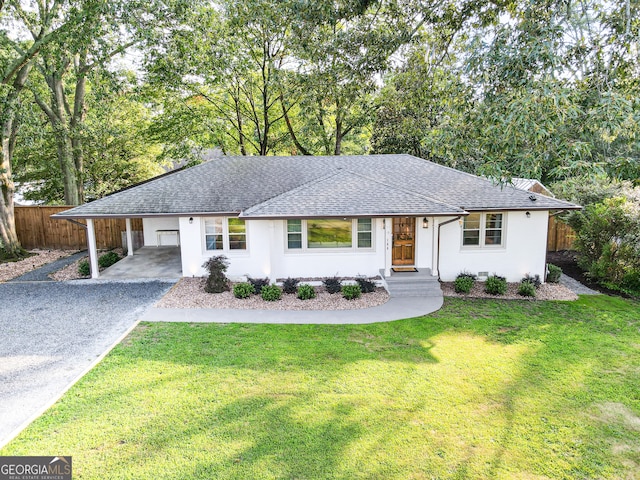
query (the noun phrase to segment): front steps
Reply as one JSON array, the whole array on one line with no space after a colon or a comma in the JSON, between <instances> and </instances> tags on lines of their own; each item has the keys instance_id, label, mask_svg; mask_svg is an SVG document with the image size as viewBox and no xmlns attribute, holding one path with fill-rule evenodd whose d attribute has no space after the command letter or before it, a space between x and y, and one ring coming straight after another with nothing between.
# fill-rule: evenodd
<instances>
[{"instance_id":1,"label":"front steps","mask_svg":"<svg viewBox=\"0 0 640 480\"><path fill-rule=\"evenodd\" d=\"M391 276L387 277L383 277L388 291L391 297L442 297L442 291L437 277L432 276L430 269L419 269L419 272L391 272ZM381 270L381 275L385 272Z\"/></svg>"}]
</instances>

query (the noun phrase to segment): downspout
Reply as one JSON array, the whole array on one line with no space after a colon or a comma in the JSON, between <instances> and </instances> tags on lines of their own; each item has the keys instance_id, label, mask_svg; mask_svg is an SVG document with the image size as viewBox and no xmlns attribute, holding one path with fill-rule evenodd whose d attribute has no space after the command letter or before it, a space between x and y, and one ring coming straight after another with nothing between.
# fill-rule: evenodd
<instances>
[{"instance_id":1,"label":"downspout","mask_svg":"<svg viewBox=\"0 0 640 480\"><path fill-rule=\"evenodd\" d=\"M439 223L438 227L437 250L436 268L438 272L438 280L440 280L440 267L439 269L440 261L440 251L441 227L448 224L458 221L463 217L459 216L455 218L443 223Z\"/></svg>"}]
</instances>

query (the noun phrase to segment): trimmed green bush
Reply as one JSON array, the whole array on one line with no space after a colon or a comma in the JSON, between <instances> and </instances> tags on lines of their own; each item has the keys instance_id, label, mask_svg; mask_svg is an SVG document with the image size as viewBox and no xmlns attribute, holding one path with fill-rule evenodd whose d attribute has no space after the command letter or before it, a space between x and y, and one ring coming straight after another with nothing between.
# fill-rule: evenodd
<instances>
[{"instance_id":1,"label":"trimmed green bush","mask_svg":"<svg viewBox=\"0 0 640 480\"><path fill-rule=\"evenodd\" d=\"M554 283L558 283L562 274L562 269L559 267L555 265L551 264L547 264L547 282Z\"/></svg>"},{"instance_id":2,"label":"trimmed green bush","mask_svg":"<svg viewBox=\"0 0 640 480\"><path fill-rule=\"evenodd\" d=\"M517 293L522 296L529 297L534 297L536 294L536 288L534 284L528 281L524 281L520 283Z\"/></svg>"},{"instance_id":3,"label":"trimmed green bush","mask_svg":"<svg viewBox=\"0 0 640 480\"><path fill-rule=\"evenodd\" d=\"M228 267L228 261L226 256L222 255L212 257L202 265L209 272L204 289L208 293L221 293L229 290L229 281L225 274Z\"/></svg>"},{"instance_id":4,"label":"trimmed green bush","mask_svg":"<svg viewBox=\"0 0 640 480\"><path fill-rule=\"evenodd\" d=\"M115 252L111 251L101 255L98 259L98 264L100 268L107 268L116 263L120 260L120 256Z\"/></svg>"},{"instance_id":5,"label":"trimmed green bush","mask_svg":"<svg viewBox=\"0 0 640 480\"><path fill-rule=\"evenodd\" d=\"M337 277L331 277L324 280L323 281L323 285L326 290L329 294L332 294L340 292L342 287L341 280Z\"/></svg>"},{"instance_id":6,"label":"trimmed green bush","mask_svg":"<svg viewBox=\"0 0 640 480\"><path fill-rule=\"evenodd\" d=\"M345 299L350 300L356 299L360 297L362 292L360 286L356 284L357 285L343 285L341 291L342 295Z\"/></svg>"},{"instance_id":7,"label":"trimmed green bush","mask_svg":"<svg viewBox=\"0 0 640 480\"><path fill-rule=\"evenodd\" d=\"M460 293L468 294L471 290L475 282L474 278L467 276L458 276L454 282L454 286L455 292Z\"/></svg>"},{"instance_id":8,"label":"trimmed green bush","mask_svg":"<svg viewBox=\"0 0 640 480\"><path fill-rule=\"evenodd\" d=\"M297 291L297 287L299 283L299 279L289 277L282 282L283 286L283 292L287 294L295 294Z\"/></svg>"},{"instance_id":9,"label":"trimmed green bush","mask_svg":"<svg viewBox=\"0 0 640 480\"><path fill-rule=\"evenodd\" d=\"M502 295L506 293L507 289L507 283L505 278L497 275L493 275L488 277L485 283L485 292L494 295Z\"/></svg>"},{"instance_id":10,"label":"trimmed green bush","mask_svg":"<svg viewBox=\"0 0 640 480\"><path fill-rule=\"evenodd\" d=\"M363 277L359 277L355 279L361 290L362 293L370 293L374 292L376 287L375 282L372 281L367 278Z\"/></svg>"},{"instance_id":11,"label":"trimmed green bush","mask_svg":"<svg viewBox=\"0 0 640 480\"><path fill-rule=\"evenodd\" d=\"M233 293L236 298L242 299L250 297L254 292L254 288L250 283L246 282L242 282L234 285L233 289Z\"/></svg>"},{"instance_id":12,"label":"trimmed green bush","mask_svg":"<svg viewBox=\"0 0 640 480\"><path fill-rule=\"evenodd\" d=\"M89 261L85 259L86 260L81 260L78 264L78 273L82 276L88 276L91 274Z\"/></svg>"},{"instance_id":13,"label":"trimmed green bush","mask_svg":"<svg viewBox=\"0 0 640 480\"><path fill-rule=\"evenodd\" d=\"M262 288L261 295L263 300L268 301L275 301L280 300L282 294L282 290L276 285L267 285Z\"/></svg>"},{"instance_id":14,"label":"trimmed green bush","mask_svg":"<svg viewBox=\"0 0 640 480\"><path fill-rule=\"evenodd\" d=\"M297 293L297 298L301 299L302 300L306 300L311 299L316 297L316 293L314 287L308 284L302 284L298 286Z\"/></svg>"}]
</instances>

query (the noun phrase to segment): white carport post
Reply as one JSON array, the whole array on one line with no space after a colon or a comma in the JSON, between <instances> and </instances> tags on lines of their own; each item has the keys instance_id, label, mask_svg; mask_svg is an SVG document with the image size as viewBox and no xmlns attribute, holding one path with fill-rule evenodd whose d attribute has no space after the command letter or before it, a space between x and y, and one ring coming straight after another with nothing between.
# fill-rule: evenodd
<instances>
[{"instance_id":1,"label":"white carport post","mask_svg":"<svg viewBox=\"0 0 640 480\"><path fill-rule=\"evenodd\" d=\"M87 219L87 240L89 252L89 256L91 273L91 277L95 279L99 277L98 261L96 243L94 224L93 219Z\"/></svg>"},{"instance_id":2,"label":"white carport post","mask_svg":"<svg viewBox=\"0 0 640 480\"><path fill-rule=\"evenodd\" d=\"M133 256L133 241L132 232L131 221L130 217L125 219L126 227L126 231L127 251L127 255L129 256Z\"/></svg>"}]
</instances>

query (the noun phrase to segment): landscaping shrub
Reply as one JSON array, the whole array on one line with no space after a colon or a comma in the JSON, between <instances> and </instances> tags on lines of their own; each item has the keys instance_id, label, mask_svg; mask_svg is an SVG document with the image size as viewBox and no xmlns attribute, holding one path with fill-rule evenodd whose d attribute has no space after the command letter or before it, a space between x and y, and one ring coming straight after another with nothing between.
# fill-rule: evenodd
<instances>
[{"instance_id":1,"label":"landscaping shrub","mask_svg":"<svg viewBox=\"0 0 640 480\"><path fill-rule=\"evenodd\" d=\"M469 272L463 271L459 273L456 278L469 278L475 281L477 278L478 277L474 274Z\"/></svg>"},{"instance_id":2,"label":"landscaping shrub","mask_svg":"<svg viewBox=\"0 0 640 480\"><path fill-rule=\"evenodd\" d=\"M494 295L502 295L506 293L507 289L507 283L505 278L497 275L493 275L488 277L485 283L485 292Z\"/></svg>"},{"instance_id":3,"label":"landscaping shrub","mask_svg":"<svg viewBox=\"0 0 640 480\"><path fill-rule=\"evenodd\" d=\"M468 294L471 290L475 282L474 278L467 276L458 276L454 282L454 286L455 292Z\"/></svg>"},{"instance_id":4,"label":"landscaping shrub","mask_svg":"<svg viewBox=\"0 0 640 480\"><path fill-rule=\"evenodd\" d=\"M89 276L91 272L90 271L90 266L89 261L85 259L86 260L81 260L78 264L78 273L82 276Z\"/></svg>"},{"instance_id":5,"label":"landscaping shrub","mask_svg":"<svg viewBox=\"0 0 640 480\"><path fill-rule=\"evenodd\" d=\"M528 281L522 281L519 286L518 291L517 293L522 296L530 297L534 297L536 293L536 288L534 284Z\"/></svg>"},{"instance_id":6,"label":"landscaping shrub","mask_svg":"<svg viewBox=\"0 0 640 480\"><path fill-rule=\"evenodd\" d=\"M248 277L248 282L253 286L254 292L255 294L260 295L264 287L269 285L271 283L270 282L268 277L262 278L254 278Z\"/></svg>"},{"instance_id":7,"label":"landscaping shrub","mask_svg":"<svg viewBox=\"0 0 640 480\"><path fill-rule=\"evenodd\" d=\"M323 285L328 293L330 294L334 294L340 292L342 287L341 280L337 277L331 277L324 280L323 281Z\"/></svg>"},{"instance_id":8,"label":"landscaping shrub","mask_svg":"<svg viewBox=\"0 0 640 480\"><path fill-rule=\"evenodd\" d=\"M204 289L208 293L221 293L229 290L229 281L225 274L228 267L228 261L226 256L221 255L212 257L203 264L203 267L209 272Z\"/></svg>"},{"instance_id":9,"label":"landscaping shrub","mask_svg":"<svg viewBox=\"0 0 640 480\"><path fill-rule=\"evenodd\" d=\"M361 291L360 285L356 284L357 285L344 285L341 290L342 294L345 299L350 300L356 299L360 297L362 292Z\"/></svg>"},{"instance_id":10,"label":"landscaping shrub","mask_svg":"<svg viewBox=\"0 0 640 480\"><path fill-rule=\"evenodd\" d=\"M622 280L621 287L622 291L628 294L636 297L640 296L640 270L635 271L625 274Z\"/></svg>"},{"instance_id":11,"label":"landscaping shrub","mask_svg":"<svg viewBox=\"0 0 640 480\"><path fill-rule=\"evenodd\" d=\"M584 210L572 212L564 218L576 232L574 247L579 253L578 263L591 279L611 289L624 291L631 294L640 295L640 290L625 288L625 278L632 278L640 273L640 186L634 186L631 182L613 180L606 177L585 178L577 177L557 185L558 192L561 196L584 206Z\"/></svg>"},{"instance_id":12,"label":"landscaping shrub","mask_svg":"<svg viewBox=\"0 0 640 480\"><path fill-rule=\"evenodd\" d=\"M554 283L558 283L562 274L562 269L559 267L555 265L551 264L547 264L547 282Z\"/></svg>"},{"instance_id":13,"label":"landscaping shrub","mask_svg":"<svg viewBox=\"0 0 640 480\"><path fill-rule=\"evenodd\" d=\"M527 274L522 278L521 283L528 283L532 284L535 288L536 289L540 287L542 283L539 275L537 274L534 276L529 275L531 274Z\"/></svg>"},{"instance_id":14,"label":"landscaping shrub","mask_svg":"<svg viewBox=\"0 0 640 480\"><path fill-rule=\"evenodd\" d=\"M360 288L361 292L364 293L370 293L374 292L376 287L375 282L368 279L364 277L359 277L355 279L355 280Z\"/></svg>"},{"instance_id":15,"label":"landscaping shrub","mask_svg":"<svg viewBox=\"0 0 640 480\"><path fill-rule=\"evenodd\" d=\"M101 255L98 259L98 264L100 268L107 268L118 262L120 260L120 256L115 252L111 251Z\"/></svg>"},{"instance_id":16,"label":"landscaping shrub","mask_svg":"<svg viewBox=\"0 0 640 480\"><path fill-rule=\"evenodd\" d=\"M243 283L238 283L234 285L233 289L233 293L236 298L242 299L250 297L254 292L254 288L250 283L246 282L241 282Z\"/></svg>"},{"instance_id":17,"label":"landscaping shrub","mask_svg":"<svg viewBox=\"0 0 640 480\"><path fill-rule=\"evenodd\" d=\"M308 284L302 284L298 286L297 293L297 298L301 299L302 300L306 300L311 299L316 297L316 293L314 287Z\"/></svg>"},{"instance_id":18,"label":"landscaping shrub","mask_svg":"<svg viewBox=\"0 0 640 480\"><path fill-rule=\"evenodd\" d=\"M275 301L280 300L282 294L282 290L276 285L267 285L262 287L261 294L263 300L268 301Z\"/></svg>"},{"instance_id":19,"label":"landscaping shrub","mask_svg":"<svg viewBox=\"0 0 640 480\"><path fill-rule=\"evenodd\" d=\"M299 283L299 279L289 277L283 281L283 289L284 293L289 294L295 294L297 291L297 287Z\"/></svg>"}]
</instances>

